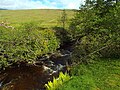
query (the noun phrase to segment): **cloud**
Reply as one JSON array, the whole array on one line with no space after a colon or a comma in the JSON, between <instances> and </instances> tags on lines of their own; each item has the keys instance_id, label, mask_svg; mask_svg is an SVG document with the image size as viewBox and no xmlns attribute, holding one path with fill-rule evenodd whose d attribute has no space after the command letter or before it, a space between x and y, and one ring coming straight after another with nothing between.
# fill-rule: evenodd
<instances>
[{"instance_id":1,"label":"cloud","mask_svg":"<svg viewBox=\"0 0 120 90\"><path fill-rule=\"evenodd\" d=\"M84 2L84 0L0 0L0 8L9 9L44 9L42 8L49 9L78 9L81 3L82 5Z\"/></svg>"},{"instance_id":2,"label":"cloud","mask_svg":"<svg viewBox=\"0 0 120 90\"><path fill-rule=\"evenodd\" d=\"M62 4L63 2L64 8L69 9L78 9L82 3L83 5L85 0L61 0Z\"/></svg>"}]
</instances>

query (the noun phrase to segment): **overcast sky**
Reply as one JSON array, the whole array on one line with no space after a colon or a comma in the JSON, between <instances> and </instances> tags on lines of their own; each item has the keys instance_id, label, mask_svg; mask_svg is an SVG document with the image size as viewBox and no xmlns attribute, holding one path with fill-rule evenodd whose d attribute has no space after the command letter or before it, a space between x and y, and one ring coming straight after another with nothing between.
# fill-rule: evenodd
<instances>
[{"instance_id":1,"label":"overcast sky","mask_svg":"<svg viewBox=\"0 0 120 90\"><path fill-rule=\"evenodd\" d=\"M45 9L43 8L48 9L79 9L79 6L84 3L85 0L0 0L0 8L9 9Z\"/></svg>"}]
</instances>

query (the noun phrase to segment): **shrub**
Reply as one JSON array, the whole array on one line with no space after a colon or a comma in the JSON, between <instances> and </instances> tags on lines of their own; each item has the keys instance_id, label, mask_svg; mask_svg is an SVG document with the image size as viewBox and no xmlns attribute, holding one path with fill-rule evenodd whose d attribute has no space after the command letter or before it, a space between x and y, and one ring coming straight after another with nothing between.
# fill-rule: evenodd
<instances>
[{"instance_id":1,"label":"shrub","mask_svg":"<svg viewBox=\"0 0 120 90\"><path fill-rule=\"evenodd\" d=\"M55 26L54 28L53 26L53 30L54 30L57 37L58 38L60 39L61 46L63 44L71 41L71 39L69 35L70 35L68 32L68 30L63 28L64 27L59 27Z\"/></svg>"},{"instance_id":2,"label":"shrub","mask_svg":"<svg viewBox=\"0 0 120 90\"><path fill-rule=\"evenodd\" d=\"M76 56L74 57L78 57L78 60L84 59L85 61L87 60L86 57L92 57L92 58L97 56L101 57L116 58L116 57L119 58L120 56L119 52L120 44L120 16L120 3L116 4L114 1L113 5L106 1L102 1L102 3L96 2L98 1L91 0L90 2L86 2L86 4L81 7L76 14L76 15L72 20L70 25L71 35L73 40L76 40L76 47L73 54ZM109 7L109 3L110 5Z\"/></svg>"},{"instance_id":3,"label":"shrub","mask_svg":"<svg viewBox=\"0 0 120 90\"><path fill-rule=\"evenodd\" d=\"M9 29L2 27L0 27L0 63L1 67L3 65L8 66L14 62L19 62L23 61L28 62L34 62L38 55L39 56L43 54L52 53L59 47L59 41L56 37L54 33L54 31L50 30L40 30L34 26L34 28L33 29L32 24L25 24L25 27L24 25L22 26L17 29L11 30L13 29ZM32 26L32 30L31 28Z\"/></svg>"}]
</instances>

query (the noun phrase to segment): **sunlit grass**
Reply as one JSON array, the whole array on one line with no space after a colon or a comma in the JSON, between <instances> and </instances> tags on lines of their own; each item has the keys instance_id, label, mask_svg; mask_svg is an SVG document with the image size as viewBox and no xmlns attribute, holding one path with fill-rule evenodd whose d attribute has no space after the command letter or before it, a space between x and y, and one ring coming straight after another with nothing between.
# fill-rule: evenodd
<instances>
[{"instance_id":1,"label":"sunlit grass","mask_svg":"<svg viewBox=\"0 0 120 90\"><path fill-rule=\"evenodd\" d=\"M78 66L75 69L74 67L73 74L75 75L72 80L71 79L68 83L64 84L64 86L59 90L120 90L120 59L116 60L104 59L100 59L102 60L95 61L92 63L88 65L86 65L82 64Z\"/></svg>"},{"instance_id":2,"label":"sunlit grass","mask_svg":"<svg viewBox=\"0 0 120 90\"><path fill-rule=\"evenodd\" d=\"M62 10L46 9L36 9L34 10L0 10L0 22L3 21L9 22L10 23L14 26L19 26L19 24L33 21L35 22L39 22L40 24L41 25L46 27L50 27L55 26L61 24L57 21L60 19L62 12ZM74 11L72 10L66 10L68 20L69 19L71 19L74 15Z\"/></svg>"}]
</instances>

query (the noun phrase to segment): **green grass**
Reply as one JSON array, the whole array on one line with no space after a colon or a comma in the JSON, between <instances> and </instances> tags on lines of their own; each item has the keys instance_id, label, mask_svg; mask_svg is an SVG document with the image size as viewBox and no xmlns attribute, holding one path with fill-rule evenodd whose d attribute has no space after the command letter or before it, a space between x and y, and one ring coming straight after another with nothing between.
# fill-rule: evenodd
<instances>
[{"instance_id":1,"label":"green grass","mask_svg":"<svg viewBox=\"0 0 120 90\"><path fill-rule=\"evenodd\" d=\"M35 9L33 10L0 10L0 22L3 21L9 22L10 23L14 26L19 26L19 24L33 21L35 22L39 22L39 24L43 26L48 27L59 25L58 21L60 18L62 14L62 10L54 9ZM74 15L74 11L72 10L66 10L68 20L69 19L71 19Z\"/></svg>"},{"instance_id":2,"label":"green grass","mask_svg":"<svg viewBox=\"0 0 120 90\"><path fill-rule=\"evenodd\" d=\"M88 65L86 65L82 64L73 69L73 73L74 75L72 79L68 82L64 84L64 86L59 90L120 90L120 59L116 60L113 60L104 59L96 61L95 61L92 63Z\"/></svg>"}]
</instances>

